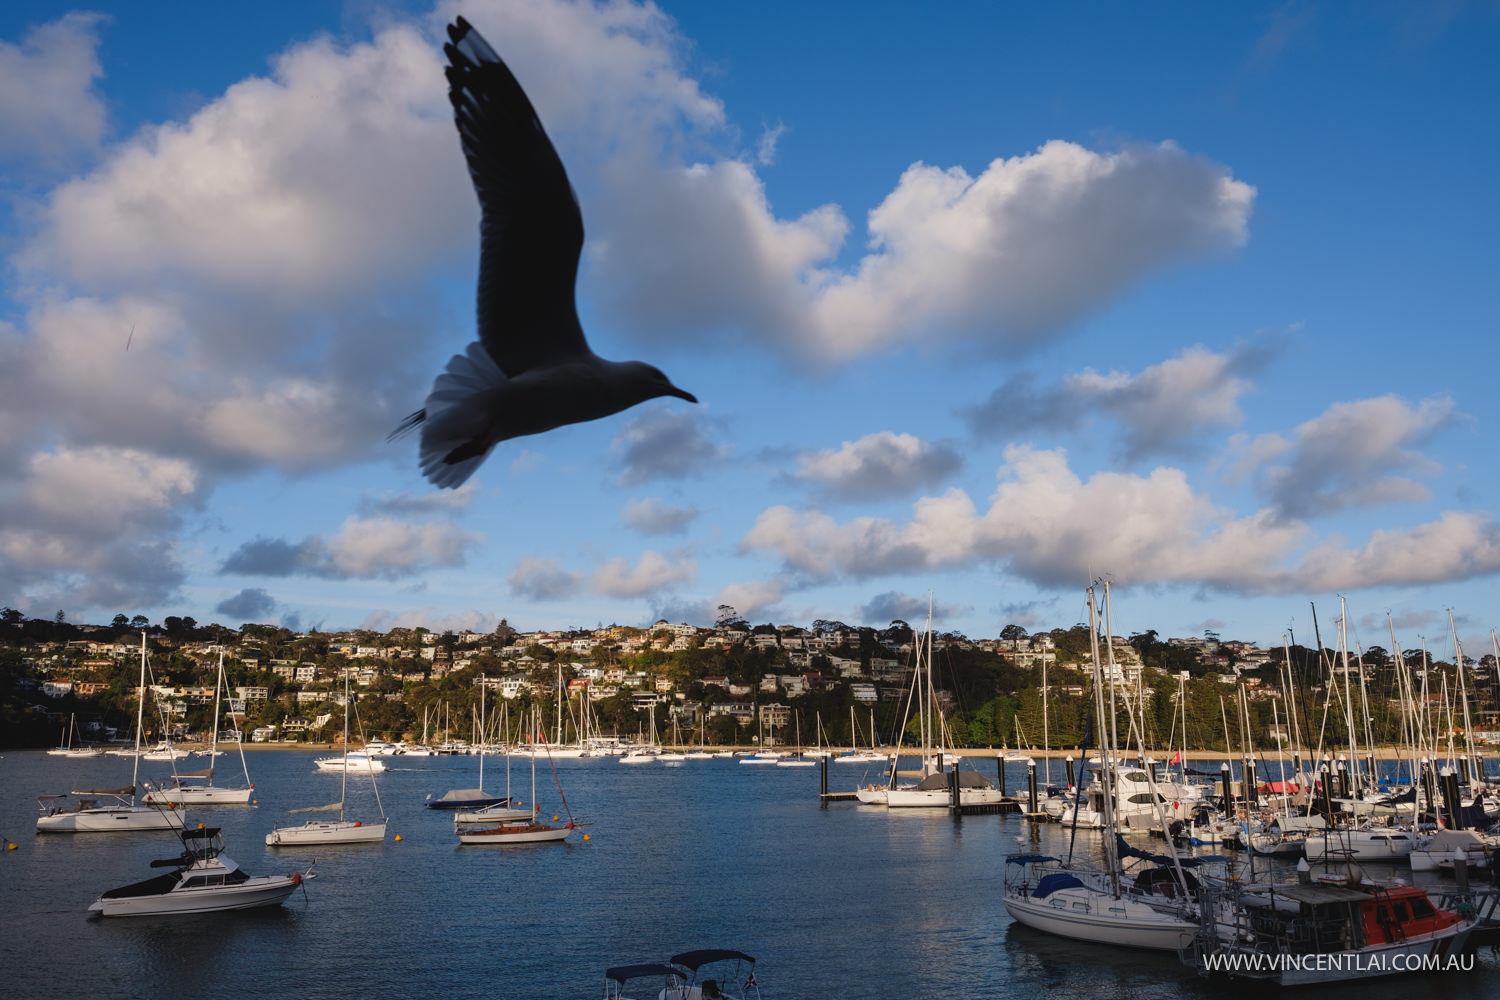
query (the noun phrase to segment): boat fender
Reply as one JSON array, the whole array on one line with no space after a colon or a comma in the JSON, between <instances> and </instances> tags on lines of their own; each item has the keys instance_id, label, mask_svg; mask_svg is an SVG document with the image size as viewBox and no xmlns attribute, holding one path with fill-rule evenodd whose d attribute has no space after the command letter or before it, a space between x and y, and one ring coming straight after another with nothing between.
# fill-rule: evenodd
<instances>
[{"instance_id":1,"label":"boat fender","mask_svg":"<svg viewBox=\"0 0 1500 1000\"><path fill-rule=\"evenodd\" d=\"M303 877L301 873L293 873L291 877L293 886L295 887L300 885L303 881Z\"/></svg>"}]
</instances>

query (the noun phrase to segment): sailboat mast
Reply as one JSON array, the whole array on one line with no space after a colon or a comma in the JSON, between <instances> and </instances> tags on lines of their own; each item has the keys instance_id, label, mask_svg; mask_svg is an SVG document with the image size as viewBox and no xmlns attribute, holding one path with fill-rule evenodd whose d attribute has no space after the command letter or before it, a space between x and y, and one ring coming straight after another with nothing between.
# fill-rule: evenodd
<instances>
[{"instance_id":1,"label":"sailboat mast","mask_svg":"<svg viewBox=\"0 0 1500 1000\"><path fill-rule=\"evenodd\" d=\"M141 634L140 676L138 686L138 714L136 730L135 751L133 762L131 798L131 805L135 805L135 790L138 784L138 774L141 751L141 736L144 713L144 698L146 674L147 638L144 629Z\"/></svg>"},{"instance_id":2,"label":"sailboat mast","mask_svg":"<svg viewBox=\"0 0 1500 1000\"><path fill-rule=\"evenodd\" d=\"M1103 639L1108 666L1109 676L1110 711L1109 716L1110 740L1113 748L1118 749L1118 744L1115 704L1115 685L1117 670L1113 655L1110 581L1104 580L1104 626L1105 632ZM1139 746L1140 753L1144 756L1144 746Z\"/></svg>"},{"instance_id":3,"label":"sailboat mast","mask_svg":"<svg viewBox=\"0 0 1500 1000\"><path fill-rule=\"evenodd\" d=\"M927 654L925 678L921 686L924 703L922 707L923 769L926 774L929 769L928 758L930 754L934 737L931 713L934 709L935 699L932 676L933 642L933 627L932 622L933 598L930 590L929 595L929 609L926 636ZM922 663L919 656L919 670Z\"/></svg>"},{"instance_id":4,"label":"sailboat mast","mask_svg":"<svg viewBox=\"0 0 1500 1000\"><path fill-rule=\"evenodd\" d=\"M1112 735L1101 741L1101 779L1106 834L1104 838L1105 855L1110 877L1112 895L1118 897L1120 890L1115 824L1113 741ZM1090 640L1096 714L1100 722L1100 731L1104 733L1105 704L1094 587L1087 587Z\"/></svg>"},{"instance_id":5,"label":"sailboat mast","mask_svg":"<svg viewBox=\"0 0 1500 1000\"><path fill-rule=\"evenodd\" d=\"M1448 612L1454 646L1465 739L1465 747L1464 754L1466 758L1464 774L1469 775L1467 760L1472 759L1477 755L1473 742L1472 727L1464 667L1464 658L1460 641L1457 636L1451 607Z\"/></svg>"},{"instance_id":6,"label":"sailboat mast","mask_svg":"<svg viewBox=\"0 0 1500 1000\"><path fill-rule=\"evenodd\" d=\"M1041 672L1042 680L1043 737L1043 747L1045 775L1044 781L1047 786L1051 786L1049 742L1048 693L1047 674L1047 665L1045 655L1042 660Z\"/></svg>"},{"instance_id":7,"label":"sailboat mast","mask_svg":"<svg viewBox=\"0 0 1500 1000\"><path fill-rule=\"evenodd\" d=\"M1344 597L1338 599L1338 657L1344 670L1344 724L1349 730L1349 777L1353 784L1354 797L1359 799L1359 737L1355 725L1355 693L1349 683L1349 617L1344 609Z\"/></svg>"},{"instance_id":8,"label":"sailboat mast","mask_svg":"<svg viewBox=\"0 0 1500 1000\"><path fill-rule=\"evenodd\" d=\"M349 668L346 664L340 668L343 674L344 706L343 746L341 776L341 793L339 817L341 823L344 819L344 812L347 794L347 780L348 768L347 763L349 740L349 715L350 711L349 696Z\"/></svg>"},{"instance_id":9,"label":"sailboat mast","mask_svg":"<svg viewBox=\"0 0 1500 1000\"><path fill-rule=\"evenodd\" d=\"M211 740L210 769L211 774L217 764L217 743L219 724L219 712L221 700L222 687L224 679L223 664L223 652L221 644L219 652L218 672L216 678L213 724Z\"/></svg>"}]
</instances>

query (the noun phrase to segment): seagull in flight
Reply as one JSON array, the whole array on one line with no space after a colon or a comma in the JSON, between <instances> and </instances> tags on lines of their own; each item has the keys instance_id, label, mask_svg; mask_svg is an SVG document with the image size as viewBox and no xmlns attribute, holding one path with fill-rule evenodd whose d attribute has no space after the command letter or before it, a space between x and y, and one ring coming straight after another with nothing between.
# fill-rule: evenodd
<instances>
[{"instance_id":1,"label":"seagull in flight","mask_svg":"<svg viewBox=\"0 0 1500 1000\"><path fill-rule=\"evenodd\" d=\"M504 62L462 16L448 27L446 76L462 147L482 210L476 341L450 360L420 409L403 421L390 438L420 427L420 466L427 479L440 488L456 488L466 481L498 442L608 416L655 397L674 396L696 404L695 396L675 386L659 369L640 361L615 362L600 358L589 348L576 311L575 285L584 232L579 206L562 164L525 92Z\"/></svg>"}]
</instances>

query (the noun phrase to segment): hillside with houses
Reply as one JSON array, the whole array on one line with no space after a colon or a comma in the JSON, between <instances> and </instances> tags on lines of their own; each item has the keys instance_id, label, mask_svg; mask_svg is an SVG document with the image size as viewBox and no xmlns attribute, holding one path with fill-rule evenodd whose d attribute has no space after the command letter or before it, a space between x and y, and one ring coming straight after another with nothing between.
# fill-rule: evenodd
<instances>
[{"instance_id":1,"label":"hillside with houses","mask_svg":"<svg viewBox=\"0 0 1500 1000\"><path fill-rule=\"evenodd\" d=\"M133 723L142 632L146 635L150 671L147 737L207 738L221 652L229 681L225 704L247 741L330 742L342 730L344 675L348 676L364 738L471 739L483 700L489 717L521 718L535 707L543 720L568 719L563 739L573 739L580 719L593 731L646 738L653 719L661 740L739 746L772 741L850 745L893 744L904 719L919 635L904 621L879 629L836 622L750 625L725 606L713 628L661 621L644 628L615 625L587 630L519 631L502 619L490 633L398 628L385 632L299 633L274 625L200 626L190 618L167 617L160 623L118 615L110 625L75 625L63 619L28 619L10 608L0 618L0 745L51 746L71 716L89 740L123 739ZM1397 742L1402 718L1391 655L1377 646L1355 654L1293 646L1268 650L1213 635L1162 639L1150 631L1102 643L1102 676L1145 722L1146 740L1154 746L1272 749L1289 738L1291 713L1335 744L1342 738L1340 698L1359 692L1378 742ZM932 638L936 699L956 746L1038 748L1045 736L1050 747L1093 745L1097 726L1090 716L1091 652L1086 625L1031 632L1010 624L995 639L940 632ZM1466 661L1462 677L1475 729L1485 738L1497 729L1494 657ZM1401 654L1425 684L1432 711L1451 710L1460 685L1457 668L1410 649Z\"/></svg>"}]
</instances>

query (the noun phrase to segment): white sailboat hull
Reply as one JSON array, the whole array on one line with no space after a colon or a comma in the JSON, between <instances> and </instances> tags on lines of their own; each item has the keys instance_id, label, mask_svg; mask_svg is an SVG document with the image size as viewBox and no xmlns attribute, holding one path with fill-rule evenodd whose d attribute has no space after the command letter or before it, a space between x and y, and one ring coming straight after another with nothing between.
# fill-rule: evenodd
<instances>
[{"instance_id":1,"label":"white sailboat hull","mask_svg":"<svg viewBox=\"0 0 1500 1000\"><path fill-rule=\"evenodd\" d=\"M536 814L529 809L500 808L492 807L485 809L455 812L453 819L456 825L488 824L531 821Z\"/></svg>"},{"instance_id":2,"label":"white sailboat hull","mask_svg":"<svg viewBox=\"0 0 1500 1000\"><path fill-rule=\"evenodd\" d=\"M886 805L890 808L947 808L951 802L951 791L944 789L898 788L888 790ZM960 788L960 804L966 806L999 804L1004 797L1000 790L987 788Z\"/></svg>"},{"instance_id":3,"label":"white sailboat hull","mask_svg":"<svg viewBox=\"0 0 1500 1000\"><path fill-rule=\"evenodd\" d=\"M1125 947L1176 952L1188 947L1201 927L1198 923L1182 919L1129 898L1118 898L1082 887L1056 890L1043 899L1014 895L1005 896L1006 909L1016 921L1034 929L1068 938Z\"/></svg>"},{"instance_id":4,"label":"white sailboat hull","mask_svg":"<svg viewBox=\"0 0 1500 1000\"><path fill-rule=\"evenodd\" d=\"M267 846L327 845L384 842L386 827L385 821L374 823L342 820L338 821L310 821L300 826L275 828L265 839Z\"/></svg>"},{"instance_id":5,"label":"white sailboat hull","mask_svg":"<svg viewBox=\"0 0 1500 1000\"><path fill-rule=\"evenodd\" d=\"M1309 833L1304 843L1304 854L1309 861L1316 861L1331 857L1337 860L1372 861L1398 861L1408 857L1416 845L1414 835L1400 830L1349 830Z\"/></svg>"},{"instance_id":6,"label":"white sailboat hull","mask_svg":"<svg viewBox=\"0 0 1500 1000\"><path fill-rule=\"evenodd\" d=\"M154 789L146 794L142 800L148 803L166 803L180 805L208 805L249 804L253 792L251 788L238 789L204 785L206 786L183 786Z\"/></svg>"},{"instance_id":7,"label":"white sailboat hull","mask_svg":"<svg viewBox=\"0 0 1500 1000\"><path fill-rule=\"evenodd\" d=\"M183 828L183 815L180 811L137 806L133 807L122 806L113 808L97 808L55 813L38 817L36 830L40 833L75 833L120 832L163 830L179 830Z\"/></svg>"},{"instance_id":8,"label":"white sailboat hull","mask_svg":"<svg viewBox=\"0 0 1500 1000\"><path fill-rule=\"evenodd\" d=\"M513 845L532 844L564 841L573 829L570 825L555 828L538 825L501 826L493 829L485 829L458 833L458 840L464 844Z\"/></svg>"}]
</instances>

